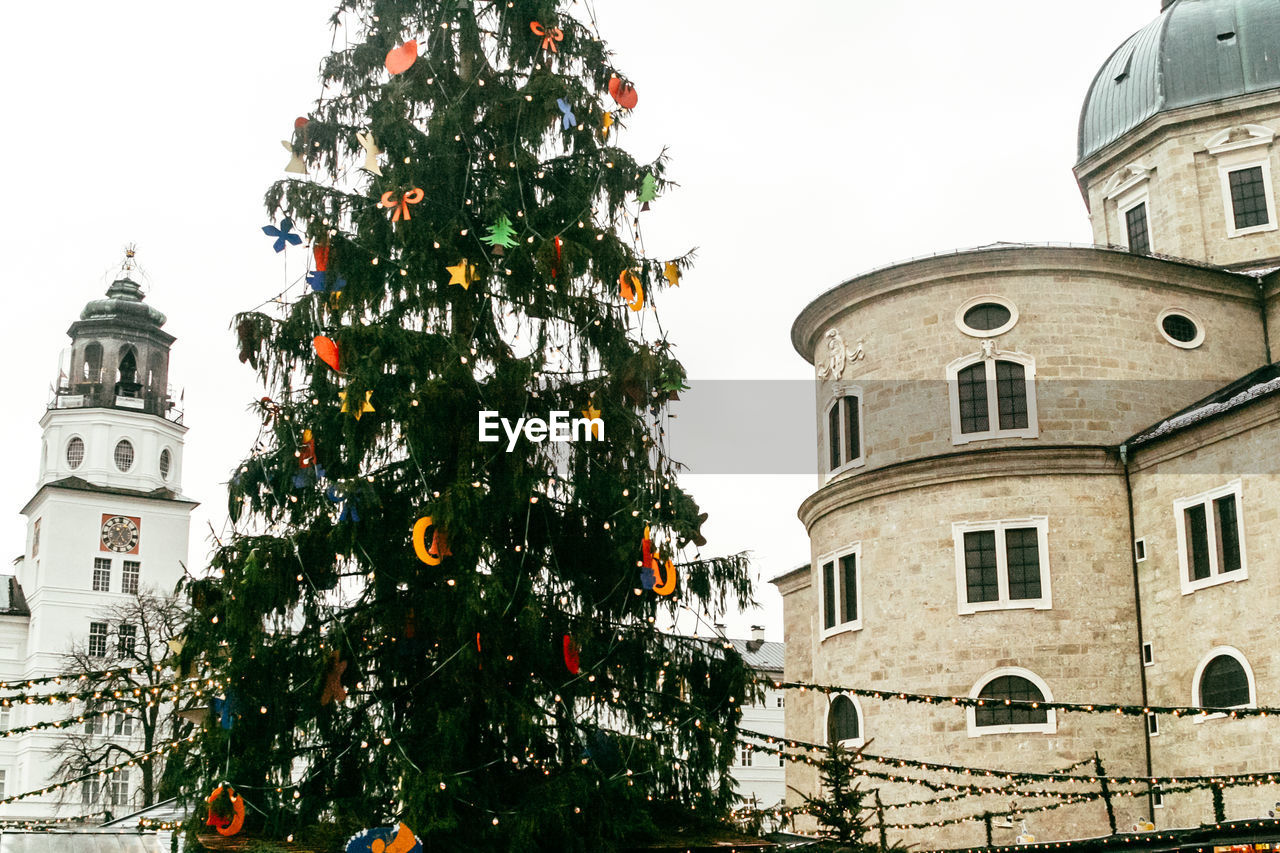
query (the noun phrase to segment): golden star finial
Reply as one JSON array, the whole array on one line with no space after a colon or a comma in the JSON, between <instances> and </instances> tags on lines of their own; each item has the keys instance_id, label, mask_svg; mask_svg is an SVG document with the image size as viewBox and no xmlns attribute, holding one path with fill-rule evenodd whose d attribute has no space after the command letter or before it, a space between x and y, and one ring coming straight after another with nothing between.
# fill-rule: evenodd
<instances>
[{"instance_id":1,"label":"golden star finial","mask_svg":"<svg viewBox=\"0 0 1280 853\"><path fill-rule=\"evenodd\" d=\"M465 289L469 289L469 284L478 279L478 273L474 265L469 264L468 260L465 258L456 265L445 267L451 274L448 284L459 284Z\"/></svg>"},{"instance_id":2,"label":"golden star finial","mask_svg":"<svg viewBox=\"0 0 1280 853\"><path fill-rule=\"evenodd\" d=\"M356 420L360 420L362 416L365 412L374 412L375 410L370 401L373 391L368 389L365 393L365 398L359 409L351 413ZM342 402L341 413L348 413L347 395L347 391L339 391L339 397Z\"/></svg>"}]
</instances>

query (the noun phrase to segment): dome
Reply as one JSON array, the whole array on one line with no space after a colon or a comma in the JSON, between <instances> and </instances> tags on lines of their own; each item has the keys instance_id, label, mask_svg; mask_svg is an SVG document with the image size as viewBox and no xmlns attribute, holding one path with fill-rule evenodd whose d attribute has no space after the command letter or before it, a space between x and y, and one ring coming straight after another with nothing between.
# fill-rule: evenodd
<instances>
[{"instance_id":1,"label":"dome","mask_svg":"<svg viewBox=\"0 0 1280 853\"><path fill-rule=\"evenodd\" d=\"M1165 7L1157 18L1126 40L1104 64L1091 85L1080 117L1078 156L1081 162L1160 112L1280 87L1280 1L1264 0L1165 0Z\"/></svg>"},{"instance_id":2,"label":"dome","mask_svg":"<svg viewBox=\"0 0 1280 853\"><path fill-rule=\"evenodd\" d=\"M160 327L164 325L166 318L164 314L155 308L143 302L144 297L141 287L126 275L114 281L107 291L106 298L88 302L80 314L80 320L131 319Z\"/></svg>"}]
</instances>

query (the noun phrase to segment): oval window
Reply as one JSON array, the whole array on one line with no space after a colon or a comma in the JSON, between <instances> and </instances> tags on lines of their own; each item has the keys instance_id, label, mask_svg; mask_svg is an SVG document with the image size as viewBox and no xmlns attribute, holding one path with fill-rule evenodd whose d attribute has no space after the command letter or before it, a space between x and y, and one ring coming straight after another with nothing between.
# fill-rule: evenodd
<instances>
[{"instance_id":1,"label":"oval window","mask_svg":"<svg viewBox=\"0 0 1280 853\"><path fill-rule=\"evenodd\" d=\"M83 440L78 437L74 437L67 443L66 454L66 461L71 469L76 469L83 463L85 452L85 446Z\"/></svg>"},{"instance_id":2,"label":"oval window","mask_svg":"<svg viewBox=\"0 0 1280 853\"><path fill-rule=\"evenodd\" d=\"M171 453L167 448L161 451L159 462L159 468L162 478L167 480L171 469Z\"/></svg>"},{"instance_id":3,"label":"oval window","mask_svg":"<svg viewBox=\"0 0 1280 853\"><path fill-rule=\"evenodd\" d=\"M1204 341L1204 332L1202 324L1188 312L1178 309L1169 309L1161 313L1158 319L1158 328L1163 337L1170 343L1181 348L1189 349L1197 347Z\"/></svg>"},{"instance_id":4,"label":"oval window","mask_svg":"<svg viewBox=\"0 0 1280 853\"><path fill-rule=\"evenodd\" d=\"M114 461L117 468L123 472L127 472L132 466L134 459L134 449L132 444L126 439L121 439L114 448Z\"/></svg>"},{"instance_id":5,"label":"oval window","mask_svg":"<svg viewBox=\"0 0 1280 853\"><path fill-rule=\"evenodd\" d=\"M955 316L956 326L965 334L973 337L990 338L1011 330L1018 320L1018 312L1013 303L1001 297L989 295L972 298L959 307Z\"/></svg>"}]
</instances>

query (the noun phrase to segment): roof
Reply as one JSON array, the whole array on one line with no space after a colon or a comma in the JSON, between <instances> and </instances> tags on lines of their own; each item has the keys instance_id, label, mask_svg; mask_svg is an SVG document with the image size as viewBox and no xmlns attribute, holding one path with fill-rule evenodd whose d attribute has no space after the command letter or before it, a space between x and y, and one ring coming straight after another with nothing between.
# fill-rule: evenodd
<instances>
[{"instance_id":1,"label":"roof","mask_svg":"<svg viewBox=\"0 0 1280 853\"><path fill-rule=\"evenodd\" d=\"M1280 362L1260 368L1128 439L1124 444L1132 448L1143 446L1195 425L1221 416L1261 399L1280 393Z\"/></svg>"},{"instance_id":2,"label":"roof","mask_svg":"<svg viewBox=\"0 0 1280 853\"><path fill-rule=\"evenodd\" d=\"M46 489L61 489L99 494L105 494L136 498L159 500L195 506L199 503L182 497L175 491L163 487L152 490L139 490L108 486L100 486L89 482L79 477L71 476L47 483L41 487L21 511L24 514Z\"/></svg>"},{"instance_id":3,"label":"roof","mask_svg":"<svg viewBox=\"0 0 1280 853\"><path fill-rule=\"evenodd\" d=\"M748 640L727 638L727 642L731 643L747 665L756 670L776 671L781 672L784 667L784 652L785 644L781 642Z\"/></svg>"},{"instance_id":4,"label":"roof","mask_svg":"<svg viewBox=\"0 0 1280 853\"><path fill-rule=\"evenodd\" d=\"M1272 0L1173 0L1156 19L1124 41L1099 70L1086 95L1079 124L1078 152L1081 162L1160 112L1280 87L1280 5Z\"/></svg>"},{"instance_id":5,"label":"roof","mask_svg":"<svg viewBox=\"0 0 1280 853\"><path fill-rule=\"evenodd\" d=\"M4 591L4 597L0 599L0 615L30 616L30 610L23 589L15 576L8 576ZM4 578L0 576L0 583L3 583Z\"/></svg>"},{"instance_id":6,"label":"roof","mask_svg":"<svg viewBox=\"0 0 1280 853\"><path fill-rule=\"evenodd\" d=\"M169 853L169 841L167 837L162 841L156 833L134 834L94 831L69 832L53 830L21 831L5 830L0 836L0 853Z\"/></svg>"}]
</instances>

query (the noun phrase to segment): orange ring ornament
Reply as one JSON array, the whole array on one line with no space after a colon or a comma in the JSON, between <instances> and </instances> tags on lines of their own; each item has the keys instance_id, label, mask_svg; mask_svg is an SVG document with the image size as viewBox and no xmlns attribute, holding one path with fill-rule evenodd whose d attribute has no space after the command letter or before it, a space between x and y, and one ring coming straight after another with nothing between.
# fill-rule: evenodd
<instances>
[{"instance_id":1,"label":"orange ring ornament","mask_svg":"<svg viewBox=\"0 0 1280 853\"><path fill-rule=\"evenodd\" d=\"M428 565L437 566L443 562L443 558L451 555L446 538L438 527L434 529L430 547L426 547L426 531L435 526L432 516L423 516L415 523L412 534L412 542L415 553L419 560Z\"/></svg>"},{"instance_id":2,"label":"orange ring ornament","mask_svg":"<svg viewBox=\"0 0 1280 853\"><path fill-rule=\"evenodd\" d=\"M213 792L207 801L209 806L209 814L205 824L213 826L219 835L226 836L234 836L242 830L245 819L246 810L243 798L237 795L229 785L225 786L229 794L232 807L232 817L228 820L214 815L213 805L220 797L224 790L224 785L220 784Z\"/></svg>"}]
</instances>

